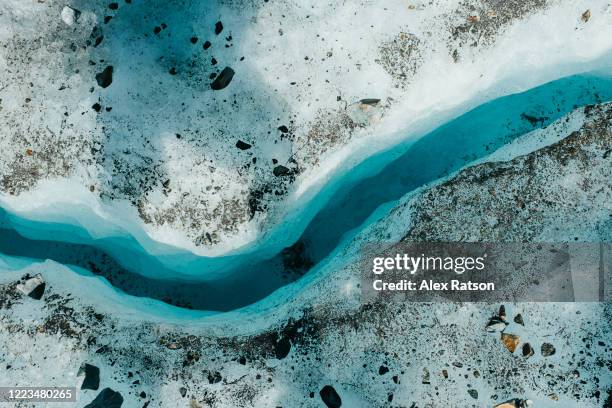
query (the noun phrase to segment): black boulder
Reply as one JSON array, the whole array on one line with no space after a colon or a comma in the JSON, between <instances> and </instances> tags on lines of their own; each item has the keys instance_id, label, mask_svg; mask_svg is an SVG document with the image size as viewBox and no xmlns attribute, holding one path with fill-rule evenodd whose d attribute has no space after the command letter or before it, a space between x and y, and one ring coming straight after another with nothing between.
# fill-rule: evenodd
<instances>
[{"instance_id":1,"label":"black boulder","mask_svg":"<svg viewBox=\"0 0 612 408\"><path fill-rule=\"evenodd\" d=\"M320 391L320 396L323 401L328 408L340 408L342 404L341 398L333 387L329 385L325 385Z\"/></svg>"},{"instance_id":2,"label":"black boulder","mask_svg":"<svg viewBox=\"0 0 612 408\"><path fill-rule=\"evenodd\" d=\"M123 398L120 393L113 390L109 388L104 388L98 395L91 403L87 404L84 408L120 408L123 403Z\"/></svg>"},{"instance_id":3,"label":"black boulder","mask_svg":"<svg viewBox=\"0 0 612 408\"><path fill-rule=\"evenodd\" d=\"M216 78L211 84L211 89L216 90L221 90L227 87L233 79L235 72L232 68L226 66L223 70Z\"/></svg>"}]
</instances>

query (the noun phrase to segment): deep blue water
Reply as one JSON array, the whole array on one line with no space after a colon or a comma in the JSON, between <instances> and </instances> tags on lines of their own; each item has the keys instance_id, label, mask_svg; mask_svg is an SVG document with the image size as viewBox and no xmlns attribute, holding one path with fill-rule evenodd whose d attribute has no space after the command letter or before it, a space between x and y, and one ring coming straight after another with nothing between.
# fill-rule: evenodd
<instances>
[{"instance_id":1,"label":"deep blue water","mask_svg":"<svg viewBox=\"0 0 612 408\"><path fill-rule=\"evenodd\" d=\"M587 75L577 75L552 82L522 93L497 99L483 105L438 128L409 147L398 147L376 155L360 164L353 172L369 175L357 181L349 174L342 185L309 223L297 242L285 242L294 249L282 252L265 261L254 262L252 255L236 256L226 265L233 270L223 278L214 278L201 282L191 282L155 257L148 255L130 236L95 240L76 227L18 219L0 209L0 253L43 259L50 258L62 263L78 265L106 277L117 287L130 294L160 299L170 303L202 310L227 311L254 303L281 287L297 279L328 256L341 242L363 226L364 221L381 205L398 199L418 187L454 172L471 161L481 158L526 132L545 126L577 107L612 100L612 78ZM188 255L175 255L174 263L194 262ZM140 276L145 270L148 276L175 276L182 279L153 279Z\"/></svg>"}]
</instances>

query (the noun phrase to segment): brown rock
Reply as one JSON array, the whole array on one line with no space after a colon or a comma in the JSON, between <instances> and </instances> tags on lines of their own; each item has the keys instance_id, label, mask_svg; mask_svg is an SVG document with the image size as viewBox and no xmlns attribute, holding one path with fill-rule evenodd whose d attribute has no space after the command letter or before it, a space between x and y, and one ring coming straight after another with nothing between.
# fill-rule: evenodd
<instances>
[{"instance_id":1,"label":"brown rock","mask_svg":"<svg viewBox=\"0 0 612 408\"><path fill-rule=\"evenodd\" d=\"M591 16L591 12L590 9L588 9L581 15L581 19L584 23L588 22Z\"/></svg>"},{"instance_id":2,"label":"brown rock","mask_svg":"<svg viewBox=\"0 0 612 408\"><path fill-rule=\"evenodd\" d=\"M505 347L512 353L514 353L517 347L520 342L520 337L516 335L506 333L502 333L501 336L501 340Z\"/></svg>"}]
</instances>

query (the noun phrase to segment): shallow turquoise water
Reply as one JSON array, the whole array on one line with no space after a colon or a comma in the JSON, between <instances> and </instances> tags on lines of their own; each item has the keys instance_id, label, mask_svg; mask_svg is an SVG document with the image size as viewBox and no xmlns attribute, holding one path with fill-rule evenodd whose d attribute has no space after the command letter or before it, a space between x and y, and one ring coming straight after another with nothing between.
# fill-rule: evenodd
<instances>
[{"instance_id":1,"label":"shallow turquoise water","mask_svg":"<svg viewBox=\"0 0 612 408\"><path fill-rule=\"evenodd\" d=\"M364 222L382 204L394 201L416 188L453 172L472 161L485 156L506 143L525 133L548 124L579 106L612 100L612 78L590 75L577 75L552 82L525 92L497 99L479 107L442 126L414 143L406 143L376 155L365 161L335 184L343 186L327 199L326 203L307 225L305 231L293 231L303 249L301 255L315 266L331 254L340 242L364 227ZM228 311L254 303L297 278L296 274L283 279L283 256L277 255L262 261L257 252L214 259L199 257L179 251L158 257L149 255L131 236L111 237L97 240L78 227L59 224L29 221L0 210L0 253L41 259L50 258L62 263L80 265L109 278L113 284L131 294L161 299L167 302L202 310ZM221 268L231 271L222 278L207 275L208 267ZM201 281L196 283L193 275L181 274L181 268L200 271ZM175 277L171 280L159 280L138 276L145 271L148 276ZM286 242L287 247L295 242Z\"/></svg>"}]
</instances>

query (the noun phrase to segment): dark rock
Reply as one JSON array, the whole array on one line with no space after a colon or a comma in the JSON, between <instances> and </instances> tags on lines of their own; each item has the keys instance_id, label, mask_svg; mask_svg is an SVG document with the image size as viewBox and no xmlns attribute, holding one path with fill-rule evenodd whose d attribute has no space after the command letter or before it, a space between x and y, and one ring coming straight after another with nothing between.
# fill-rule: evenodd
<instances>
[{"instance_id":1,"label":"dark rock","mask_svg":"<svg viewBox=\"0 0 612 408\"><path fill-rule=\"evenodd\" d=\"M174 76L175 75L177 74L177 71L175 67L171 67L173 68L170 68L169 73Z\"/></svg>"},{"instance_id":2,"label":"dark rock","mask_svg":"<svg viewBox=\"0 0 612 408\"><path fill-rule=\"evenodd\" d=\"M548 343L543 343L541 347L541 352L542 356L546 357L554 355L556 351L555 347L552 344Z\"/></svg>"},{"instance_id":3,"label":"dark rock","mask_svg":"<svg viewBox=\"0 0 612 408\"><path fill-rule=\"evenodd\" d=\"M139 395L141 399L142 397L142 399L146 398L146 394L143 390Z\"/></svg>"},{"instance_id":4,"label":"dark rock","mask_svg":"<svg viewBox=\"0 0 612 408\"><path fill-rule=\"evenodd\" d=\"M185 387L180 387L179 390L181 397L185 398L184 397L186 396L187 390Z\"/></svg>"},{"instance_id":5,"label":"dark rock","mask_svg":"<svg viewBox=\"0 0 612 408\"><path fill-rule=\"evenodd\" d=\"M252 145L247 143L240 140L238 140L237 144L236 142L236 147L241 150L247 150L251 148L252 146Z\"/></svg>"},{"instance_id":6,"label":"dark rock","mask_svg":"<svg viewBox=\"0 0 612 408\"><path fill-rule=\"evenodd\" d=\"M290 172L289 168L286 167L282 165L277 165L273 170L273 174L278 177L284 176L289 174Z\"/></svg>"},{"instance_id":7,"label":"dark rock","mask_svg":"<svg viewBox=\"0 0 612 408\"><path fill-rule=\"evenodd\" d=\"M99 388L100 378L100 369L93 365L86 363L79 368L78 376L84 376L83 382L81 386L81 389L97 390Z\"/></svg>"},{"instance_id":8,"label":"dark rock","mask_svg":"<svg viewBox=\"0 0 612 408\"><path fill-rule=\"evenodd\" d=\"M243 356L241 356L238 361L240 363L238 364L245 365L246 365L246 358Z\"/></svg>"},{"instance_id":9,"label":"dark rock","mask_svg":"<svg viewBox=\"0 0 612 408\"><path fill-rule=\"evenodd\" d=\"M266 207L262 203L264 196L264 191L257 189L259 190L250 190L249 195L249 201L248 199L250 219L253 219L256 213L265 211ZM254 159L253 163L257 162Z\"/></svg>"},{"instance_id":10,"label":"dark rock","mask_svg":"<svg viewBox=\"0 0 612 408\"><path fill-rule=\"evenodd\" d=\"M506 315L505 306L503 305L501 305L499 309L499 311L498 316L501 320L506 321Z\"/></svg>"},{"instance_id":11,"label":"dark rock","mask_svg":"<svg viewBox=\"0 0 612 408\"><path fill-rule=\"evenodd\" d=\"M191 366L195 364L199 360L201 356L199 352L192 350L188 350L183 361L183 367Z\"/></svg>"},{"instance_id":12,"label":"dark rock","mask_svg":"<svg viewBox=\"0 0 612 408\"><path fill-rule=\"evenodd\" d=\"M38 274L31 278L29 275L24 276L21 281L16 287L20 292L36 300L40 300L44 293L46 285L43 278L41 274Z\"/></svg>"},{"instance_id":13,"label":"dark rock","mask_svg":"<svg viewBox=\"0 0 612 408\"><path fill-rule=\"evenodd\" d=\"M46 285L44 282L34 288L28 295L30 297L36 300L40 300L41 299L43 295L45 290Z\"/></svg>"},{"instance_id":14,"label":"dark rock","mask_svg":"<svg viewBox=\"0 0 612 408\"><path fill-rule=\"evenodd\" d=\"M293 245L282 250L281 254L283 262L283 267L284 271L290 272L300 276L307 272L314 264L314 263L307 253L306 243L299 241Z\"/></svg>"},{"instance_id":15,"label":"dark rock","mask_svg":"<svg viewBox=\"0 0 612 408\"><path fill-rule=\"evenodd\" d=\"M215 34L218 35L223 31L223 25L221 21L218 21L215 25Z\"/></svg>"},{"instance_id":16,"label":"dark rock","mask_svg":"<svg viewBox=\"0 0 612 408\"><path fill-rule=\"evenodd\" d=\"M430 384L430 374L428 369L427 368L423 368L422 379L422 384Z\"/></svg>"},{"instance_id":17,"label":"dark rock","mask_svg":"<svg viewBox=\"0 0 612 408\"><path fill-rule=\"evenodd\" d=\"M221 90L225 88L229 85L233 78L235 73L233 69L229 67L225 67L218 77L213 81L211 85L211 89L216 90Z\"/></svg>"},{"instance_id":18,"label":"dark rock","mask_svg":"<svg viewBox=\"0 0 612 408\"><path fill-rule=\"evenodd\" d=\"M159 34L161 31L162 30L161 27L158 26L154 27L154 31L153 29L154 34Z\"/></svg>"},{"instance_id":19,"label":"dark rock","mask_svg":"<svg viewBox=\"0 0 612 408\"><path fill-rule=\"evenodd\" d=\"M203 49L206 50L210 48L212 44L211 43L210 41L205 41L203 45Z\"/></svg>"},{"instance_id":20,"label":"dark rock","mask_svg":"<svg viewBox=\"0 0 612 408\"><path fill-rule=\"evenodd\" d=\"M377 105L380 101L380 99L372 98L368 98L358 101L361 103L367 105L373 106Z\"/></svg>"},{"instance_id":21,"label":"dark rock","mask_svg":"<svg viewBox=\"0 0 612 408\"><path fill-rule=\"evenodd\" d=\"M123 398L120 393L113 390L109 388L104 388L98 395L91 403L87 404L84 408L120 408L123 403Z\"/></svg>"},{"instance_id":22,"label":"dark rock","mask_svg":"<svg viewBox=\"0 0 612 408\"><path fill-rule=\"evenodd\" d=\"M508 323L504 321L500 318L497 316L492 316L489 321L485 327L486 331L491 332L500 332L504 330L508 324Z\"/></svg>"},{"instance_id":23,"label":"dark rock","mask_svg":"<svg viewBox=\"0 0 612 408\"><path fill-rule=\"evenodd\" d=\"M532 347L529 343L524 343L522 347L522 353L523 357L528 358L534 355L534 351Z\"/></svg>"},{"instance_id":24,"label":"dark rock","mask_svg":"<svg viewBox=\"0 0 612 408\"><path fill-rule=\"evenodd\" d=\"M383 375L389 372L389 368L383 365L382 364L379 368L379 372L378 370L379 375Z\"/></svg>"},{"instance_id":25,"label":"dark rock","mask_svg":"<svg viewBox=\"0 0 612 408\"><path fill-rule=\"evenodd\" d=\"M585 23L587 23L589 20L591 16L591 12L590 9L587 9L581 16L581 20Z\"/></svg>"},{"instance_id":26,"label":"dark rock","mask_svg":"<svg viewBox=\"0 0 612 408\"><path fill-rule=\"evenodd\" d=\"M325 405L329 408L340 408L342 404L341 398L333 387L329 385L325 385L320 391L319 394L321 398Z\"/></svg>"},{"instance_id":27,"label":"dark rock","mask_svg":"<svg viewBox=\"0 0 612 408\"><path fill-rule=\"evenodd\" d=\"M517 314L513 319L515 323L519 324L524 326L524 322L523 318L521 314Z\"/></svg>"},{"instance_id":28,"label":"dark rock","mask_svg":"<svg viewBox=\"0 0 612 408\"><path fill-rule=\"evenodd\" d=\"M109 65L101 72L97 74L96 74L95 78L99 86L103 88L106 88L112 84L114 67Z\"/></svg>"},{"instance_id":29,"label":"dark rock","mask_svg":"<svg viewBox=\"0 0 612 408\"><path fill-rule=\"evenodd\" d=\"M92 105L92 109L97 112L100 112L102 108L100 104L98 103L94 103L96 104Z\"/></svg>"},{"instance_id":30,"label":"dark rock","mask_svg":"<svg viewBox=\"0 0 612 408\"><path fill-rule=\"evenodd\" d=\"M526 408L530 406L530 404L528 400L516 399L512 399L496 405L495 404L494 408Z\"/></svg>"},{"instance_id":31,"label":"dark rock","mask_svg":"<svg viewBox=\"0 0 612 408\"><path fill-rule=\"evenodd\" d=\"M222 379L222 377L220 373L216 371L212 372L210 372L208 373L207 378L210 384L212 384L219 383Z\"/></svg>"},{"instance_id":32,"label":"dark rock","mask_svg":"<svg viewBox=\"0 0 612 408\"><path fill-rule=\"evenodd\" d=\"M192 37L191 36L190 41L192 44L196 44L198 42L198 38L194 36L195 37Z\"/></svg>"},{"instance_id":33,"label":"dark rock","mask_svg":"<svg viewBox=\"0 0 612 408\"><path fill-rule=\"evenodd\" d=\"M119 4L115 2L108 4L109 9L113 10L117 10L119 8Z\"/></svg>"},{"instance_id":34,"label":"dark rock","mask_svg":"<svg viewBox=\"0 0 612 408\"><path fill-rule=\"evenodd\" d=\"M278 127L278 131L279 130L283 133L288 133L289 131L288 127L284 125L282 125Z\"/></svg>"},{"instance_id":35,"label":"dark rock","mask_svg":"<svg viewBox=\"0 0 612 408\"><path fill-rule=\"evenodd\" d=\"M276 342L275 347L275 355L277 359L284 359L289 353L291 348L291 344L290 340L286 337L283 336Z\"/></svg>"},{"instance_id":36,"label":"dark rock","mask_svg":"<svg viewBox=\"0 0 612 408\"><path fill-rule=\"evenodd\" d=\"M477 390L473 389L468 389L468 394L474 399L478 399L478 394Z\"/></svg>"},{"instance_id":37,"label":"dark rock","mask_svg":"<svg viewBox=\"0 0 612 408\"><path fill-rule=\"evenodd\" d=\"M543 126L545 122L550 118L546 117L539 117L533 116L525 113L521 113L521 118L528 121L534 127L538 125Z\"/></svg>"}]
</instances>

